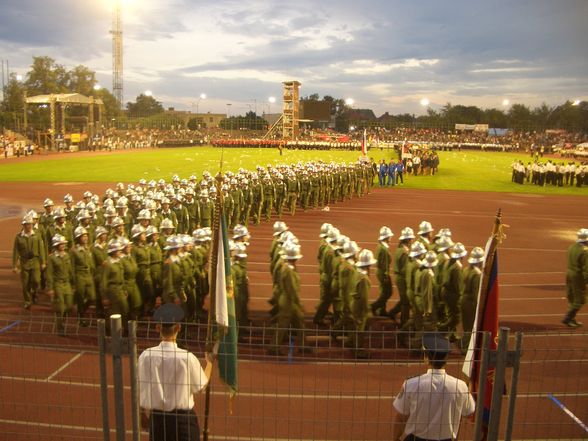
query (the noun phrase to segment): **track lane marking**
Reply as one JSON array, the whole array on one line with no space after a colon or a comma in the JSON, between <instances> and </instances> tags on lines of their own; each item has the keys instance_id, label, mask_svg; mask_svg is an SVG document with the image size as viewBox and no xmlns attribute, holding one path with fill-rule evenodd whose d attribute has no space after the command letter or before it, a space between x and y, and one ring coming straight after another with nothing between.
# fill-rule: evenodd
<instances>
[{"instance_id":1,"label":"track lane marking","mask_svg":"<svg viewBox=\"0 0 588 441\"><path fill-rule=\"evenodd\" d=\"M51 374L44 380L47 382L49 382L57 375L64 370L73 363L84 354L84 351L81 351L70 359L70 360L65 363Z\"/></svg>"}]
</instances>

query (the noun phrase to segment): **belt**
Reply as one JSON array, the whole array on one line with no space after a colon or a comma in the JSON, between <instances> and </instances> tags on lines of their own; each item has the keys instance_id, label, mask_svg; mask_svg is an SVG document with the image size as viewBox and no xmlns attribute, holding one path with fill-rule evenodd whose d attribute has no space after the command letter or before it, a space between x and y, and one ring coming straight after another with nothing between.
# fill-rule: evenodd
<instances>
[{"instance_id":1,"label":"belt","mask_svg":"<svg viewBox=\"0 0 588 441\"><path fill-rule=\"evenodd\" d=\"M432 440L421 438L413 434L408 434L404 439L404 441L452 441L452 438L440 440Z\"/></svg>"},{"instance_id":2,"label":"belt","mask_svg":"<svg viewBox=\"0 0 588 441\"><path fill-rule=\"evenodd\" d=\"M188 414L193 413L193 409L175 409L168 411L160 410L156 409L152 409L151 412L157 413L174 414Z\"/></svg>"}]
</instances>

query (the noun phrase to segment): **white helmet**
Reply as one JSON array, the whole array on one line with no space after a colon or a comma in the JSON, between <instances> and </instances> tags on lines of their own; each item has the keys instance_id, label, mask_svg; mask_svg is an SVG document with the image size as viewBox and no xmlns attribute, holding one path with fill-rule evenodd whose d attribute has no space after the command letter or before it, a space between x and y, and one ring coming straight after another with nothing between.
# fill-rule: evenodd
<instances>
[{"instance_id":1,"label":"white helmet","mask_svg":"<svg viewBox=\"0 0 588 441\"><path fill-rule=\"evenodd\" d=\"M233 232L233 239L237 239L245 236L249 236L249 232L246 226L238 224L234 227Z\"/></svg>"},{"instance_id":2,"label":"white helmet","mask_svg":"<svg viewBox=\"0 0 588 441\"><path fill-rule=\"evenodd\" d=\"M435 234L435 238L447 237L451 237L452 235L452 233L450 229L448 228L442 228L438 230L439 231Z\"/></svg>"},{"instance_id":3,"label":"white helmet","mask_svg":"<svg viewBox=\"0 0 588 441\"><path fill-rule=\"evenodd\" d=\"M356 256L359 251L359 247L355 241L347 241L343 246L343 248L342 257L347 258Z\"/></svg>"},{"instance_id":4,"label":"white helmet","mask_svg":"<svg viewBox=\"0 0 588 441\"><path fill-rule=\"evenodd\" d=\"M95 232L95 237L97 238L104 234L108 234L108 230L106 228L102 226L97 226Z\"/></svg>"},{"instance_id":5,"label":"white helmet","mask_svg":"<svg viewBox=\"0 0 588 441\"><path fill-rule=\"evenodd\" d=\"M588 242L588 229L586 228L581 228L577 233L577 242L579 243Z\"/></svg>"},{"instance_id":6,"label":"white helmet","mask_svg":"<svg viewBox=\"0 0 588 441\"><path fill-rule=\"evenodd\" d=\"M23 218L21 223L22 225L29 224L33 224L35 223L33 218L30 214L26 214Z\"/></svg>"},{"instance_id":7,"label":"white helmet","mask_svg":"<svg viewBox=\"0 0 588 441\"><path fill-rule=\"evenodd\" d=\"M286 231L278 238L278 242L284 244L287 242L291 242L298 243L298 240L294 234L290 231Z\"/></svg>"},{"instance_id":8,"label":"white helmet","mask_svg":"<svg viewBox=\"0 0 588 441\"><path fill-rule=\"evenodd\" d=\"M363 249L359 254L357 262L356 261L355 266L360 267L365 267L373 265L377 263L377 260L374 259L372 251L367 249Z\"/></svg>"},{"instance_id":9,"label":"white helmet","mask_svg":"<svg viewBox=\"0 0 588 441\"><path fill-rule=\"evenodd\" d=\"M56 209L55 210L53 213L53 218L56 219L60 218L64 218L66 217L64 209L60 207Z\"/></svg>"},{"instance_id":10,"label":"white helmet","mask_svg":"<svg viewBox=\"0 0 588 441\"><path fill-rule=\"evenodd\" d=\"M282 257L283 259L288 260L297 260L303 257L300 253L300 245L297 244L289 241L290 242L285 243L283 249L284 253Z\"/></svg>"},{"instance_id":11,"label":"white helmet","mask_svg":"<svg viewBox=\"0 0 588 441\"><path fill-rule=\"evenodd\" d=\"M79 226L75 228L74 233L74 238L78 239L77 238L85 234L87 235L88 234L87 229L81 226Z\"/></svg>"},{"instance_id":12,"label":"white helmet","mask_svg":"<svg viewBox=\"0 0 588 441\"><path fill-rule=\"evenodd\" d=\"M423 259L421 261L422 265L428 268L432 268L438 265L438 261L436 253L433 251L428 251L425 255Z\"/></svg>"},{"instance_id":13,"label":"white helmet","mask_svg":"<svg viewBox=\"0 0 588 441\"><path fill-rule=\"evenodd\" d=\"M146 235L146 237L152 236L154 234L158 234L158 230L156 226L151 225L147 227L145 231Z\"/></svg>"},{"instance_id":14,"label":"white helmet","mask_svg":"<svg viewBox=\"0 0 588 441\"><path fill-rule=\"evenodd\" d=\"M417 241L418 242L414 242L411 246L411 249L409 253L409 256L415 258L425 254L427 251L423 244L422 243Z\"/></svg>"},{"instance_id":15,"label":"white helmet","mask_svg":"<svg viewBox=\"0 0 588 441\"><path fill-rule=\"evenodd\" d=\"M67 239L62 235L58 234L55 234L52 238L52 246L55 247L58 245L67 243Z\"/></svg>"},{"instance_id":16,"label":"white helmet","mask_svg":"<svg viewBox=\"0 0 588 441\"><path fill-rule=\"evenodd\" d=\"M384 226L380 228L379 235L379 239L377 240L381 241L385 240L394 236L393 232L392 231L389 227L385 226Z\"/></svg>"},{"instance_id":17,"label":"white helmet","mask_svg":"<svg viewBox=\"0 0 588 441\"><path fill-rule=\"evenodd\" d=\"M165 218L161 221L160 228L161 229L175 229L175 228L171 219L167 218Z\"/></svg>"},{"instance_id":18,"label":"white helmet","mask_svg":"<svg viewBox=\"0 0 588 441\"><path fill-rule=\"evenodd\" d=\"M86 198L91 198L93 196L92 192L88 191L86 191L83 193L83 197Z\"/></svg>"},{"instance_id":19,"label":"white helmet","mask_svg":"<svg viewBox=\"0 0 588 441\"><path fill-rule=\"evenodd\" d=\"M327 242L331 243L336 242L340 234L340 230L334 227L329 230L328 235L326 239Z\"/></svg>"},{"instance_id":20,"label":"white helmet","mask_svg":"<svg viewBox=\"0 0 588 441\"><path fill-rule=\"evenodd\" d=\"M436 248L437 252L442 252L447 250L453 247L454 246L454 242L452 240L449 236L441 236L436 243Z\"/></svg>"},{"instance_id":21,"label":"white helmet","mask_svg":"<svg viewBox=\"0 0 588 441\"><path fill-rule=\"evenodd\" d=\"M149 209L143 209L142 211L141 209L137 217L138 220L151 220L151 213Z\"/></svg>"},{"instance_id":22,"label":"white helmet","mask_svg":"<svg viewBox=\"0 0 588 441\"><path fill-rule=\"evenodd\" d=\"M276 221L273 226L273 236L277 236L288 230L288 227L285 222L281 221Z\"/></svg>"},{"instance_id":23,"label":"white helmet","mask_svg":"<svg viewBox=\"0 0 588 441\"><path fill-rule=\"evenodd\" d=\"M245 258L247 257L246 246L243 242L238 242L234 244L234 255L237 257L241 258Z\"/></svg>"},{"instance_id":24,"label":"white helmet","mask_svg":"<svg viewBox=\"0 0 588 441\"><path fill-rule=\"evenodd\" d=\"M112 254L114 252L121 251L124 247L122 243L119 240L115 239L111 239L108 243L108 254Z\"/></svg>"},{"instance_id":25,"label":"white helmet","mask_svg":"<svg viewBox=\"0 0 588 441\"><path fill-rule=\"evenodd\" d=\"M399 239L400 240L414 239L415 237L413 229L409 227L406 227L402 229L401 232Z\"/></svg>"},{"instance_id":26,"label":"white helmet","mask_svg":"<svg viewBox=\"0 0 588 441\"><path fill-rule=\"evenodd\" d=\"M116 216L116 212L114 208L114 207L109 206L108 208L107 206L104 213L105 217L114 217Z\"/></svg>"},{"instance_id":27,"label":"white helmet","mask_svg":"<svg viewBox=\"0 0 588 441\"><path fill-rule=\"evenodd\" d=\"M133 239L139 236L145 232L145 228L141 225L140 224L136 224L132 227L131 232L131 236Z\"/></svg>"},{"instance_id":28,"label":"white helmet","mask_svg":"<svg viewBox=\"0 0 588 441\"><path fill-rule=\"evenodd\" d=\"M91 215L89 210L85 209L81 209L83 210L80 210L76 218L77 220L90 219L92 218L92 215Z\"/></svg>"},{"instance_id":29,"label":"white helmet","mask_svg":"<svg viewBox=\"0 0 588 441\"><path fill-rule=\"evenodd\" d=\"M43 205L45 207L54 206L54 204L52 200L48 198L44 200Z\"/></svg>"},{"instance_id":30,"label":"white helmet","mask_svg":"<svg viewBox=\"0 0 588 441\"><path fill-rule=\"evenodd\" d=\"M74 200L72 195L68 193L64 197L64 203L73 203L73 199Z\"/></svg>"},{"instance_id":31,"label":"white helmet","mask_svg":"<svg viewBox=\"0 0 588 441\"><path fill-rule=\"evenodd\" d=\"M463 257L467 255L467 252L464 245L462 243L458 242L451 248L450 257L454 259L457 259Z\"/></svg>"},{"instance_id":32,"label":"white helmet","mask_svg":"<svg viewBox=\"0 0 588 441\"><path fill-rule=\"evenodd\" d=\"M349 237L348 237L344 235L340 235L335 243L335 245L333 248L336 250L341 250L343 249L346 242L350 241Z\"/></svg>"},{"instance_id":33,"label":"white helmet","mask_svg":"<svg viewBox=\"0 0 588 441\"><path fill-rule=\"evenodd\" d=\"M112 227L117 227L125 224L122 218L118 216L116 216L111 223Z\"/></svg>"},{"instance_id":34,"label":"white helmet","mask_svg":"<svg viewBox=\"0 0 588 441\"><path fill-rule=\"evenodd\" d=\"M328 235L329 230L333 227L332 226L330 223L323 223L321 226L319 237L326 238Z\"/></svg>"},{"instance_id":35,"label":"white helmet","mask_svg":"<svg viewBox=\"0 0 588 441\"><path fill-rule=\"evenodd\" d=\"M433 231L433 228L431 224L427 221L422 221L419 225L418 235L423 235Z\"/></svg>"},{"instance_id":36,"label":"white helmet","mask_svg":"<svg viewBox=\"0 0 588 441\"><path fill-rule=\"evenodd\" d=\"M468 259L468 263L473 264L479 263L484 261L485 259L485 250L480 247L476 247L471 250L470 255Z\"/></svg>"},{"instance_id":37,"label":"white helmet","mask_svg":"<svg viewBox=\"0 0 588 441\"><path fill-rule=\"evenodd\" d=\"M185 245L181 237L177 236L171 236L167 238L166 243L164 250L168 250L181 248Z\"/></svg>"}]
</instances>

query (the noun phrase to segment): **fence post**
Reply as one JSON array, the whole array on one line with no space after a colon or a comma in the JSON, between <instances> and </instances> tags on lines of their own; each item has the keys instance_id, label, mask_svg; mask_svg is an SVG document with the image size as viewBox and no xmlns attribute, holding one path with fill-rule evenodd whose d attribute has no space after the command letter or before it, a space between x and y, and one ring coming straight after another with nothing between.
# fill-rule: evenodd
<instances>
[{"instance_id":1,"label":"fence post","mask_svg":"<svg viewBox=\"0 0 588 441\"><path fill-rule=\"evenodd\" d=\"M482 346L480 356L480 368L478 376L478 390L476 398L476 405L474 429L474 441L482 441L482 429L484 405L486 390L486 380L488 369L490 353L490 334L487 332L483 332L482 337ZM474 334L470 337L475 339L477 336Z\"/></svg>"},{"instance_id":2,"label":"fence post","mask_svg":"<svg viewBox=\"0 0 588 441\"><path fill-rule=\"evenodd\" d=\"M98 327L99 360L100 376L100 386L101 392L103 436L104 441L110 441L109 413L108 406L108 389L106 365L106 334L105 319L99 319L97 323Z\"/></svg>"},{"instance_id":3,"label":"fence post","mask_svg":"<svg viewBox=\"0 0 588 441\"><path fill-rule=\"evenodd\" d=\"M131 387L131 411L132 421L133 441L139 441L141 428L140 423L139 392L137 370L137 339L136 334L137 326L137 322L133 320L128 322L129 334L128 344Z\"/></svg>"},{"instance_id":4,"label":"fence post","mask_svg":"<svg viewBox=\"0 0 588 441\"><path fill-rule=\"evenodd\" d=\"M517 391L518 379L520 363L520 359L522 348L522 333L517 331L516 338L514 356L512 363L513 372L510 389L509 404L505 436L504 441L510 441L512 438L512 433L514 421L515 406Z\"/></svg>"},{"instance_id":5,"label":"fence post","mask_svg":"<svg viewBox=\"0 0 588 441\"><path fill-rule=\"evenodd\" d=\"M492 401L491 405L487 441L498 441L502 405L502 401L505 379L505 373L507 362L509 328L504 327L500 327L498 339L498 345L496 355L496 364L494 372L494 381L492 395Z\"/></svg>"},{"instance_id":6,"label":"fence post","mask_svg":"<svg viewBox=\"0 0 588 441\"><path fill-rule=\"evenodd\" d=\"M114 314L110 316L111 324L112 350L114 390L114 397L116 424L116 437L117 441L125 441L124 403L123 377L122 366L122 329L121 324L122 320L120 314Z\"/></svg>"}]
</instances>

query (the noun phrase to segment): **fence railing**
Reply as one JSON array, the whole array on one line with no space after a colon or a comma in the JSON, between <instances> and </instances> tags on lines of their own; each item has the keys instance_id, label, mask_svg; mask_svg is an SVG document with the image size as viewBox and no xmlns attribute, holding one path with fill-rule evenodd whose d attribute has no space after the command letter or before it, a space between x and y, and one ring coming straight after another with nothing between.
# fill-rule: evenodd
<instances>
[{"instance_id":1,"label":"fence railing","mask_svg":"<svg viewBox=\"0 0 588 441\"><path fill-rule=\"evenodd\" d=\"M348 333L309 326L304 330L304 342L298 339L299 330L289 329L277 353L273 350L276 328L269 323L243 329L239 341L239 391L231 406L227 387L213 374L210 413L210 438L214 440L284 440L382 440L392 438L392 403L406 378L425 373L426 368L417 336L398 332L390 327L375 326L363 335L362 347L346 347ZM0 320L0 436L12 440L52 439L69 440L116 440L117 415L124 417L124 438L133 440L133 410L131 371L128 353L128 339L120 340L124 350L120 362L122 394L115 392L117 361L112 352L115 345L109 336L104 342L105 363L101 366L97 322L82 328L73 319L68 323L64 337L54 332L52 317L34 317ZM507 390L502 400L502 415L497 436L501 439L586 439L588 415L588 333L584 331L562 332L524 332L511 436L506 437L513 370L505 370ZM206 341L206 324L185 323L177 342L203 360ZM136 322L136 347L139 355L145 348L159 344L160 338L153 321ZM456 344L448 360L447 373L462 379L463 354ZM474 439L474 420L463 419L459 439ZM204 394L198 394L195 407L199 418L203 422ZM515 349L515 335L507 339L509 350ZM144 428L138 435L143 439L149 438ZM101 381L106 385L105 393L101 393Z\"/></svg>"}]
</instances>

